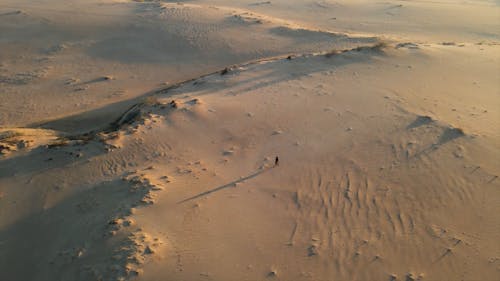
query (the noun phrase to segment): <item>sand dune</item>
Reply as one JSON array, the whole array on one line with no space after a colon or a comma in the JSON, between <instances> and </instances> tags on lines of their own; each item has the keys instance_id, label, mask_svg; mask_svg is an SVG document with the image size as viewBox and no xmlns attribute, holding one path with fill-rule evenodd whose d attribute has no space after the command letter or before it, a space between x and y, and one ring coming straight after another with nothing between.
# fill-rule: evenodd
<instances>
[{"instance_id":1,"label":"sand dune","mask_svg":"<svg viewBox=\"0 0 500 281\"><path fill-rule=\"evenodd\" d=\"M392 1L381 3L362 1L185 1L6 1L0 5L0 250L0 280L465 280L496 280L500 269L499 218L500 169L499 44L494 14L499 8L495 1Z\"/></svg>"},{"instance_id":2,"label":"sand dune","mask_svg":"<svg viewBox=\"0 0 500 281\"><path fill-rule=\"evenodd\" d=\"M319 51L335 48L348 48L375 42L375 38L353 37L327 32L321 32L294 25L286 21L254 14L247 10L186 4L149 2L143 3L84 3L76 2L51 3L49 8L42 3L8 3L0 11L7 15L0 17L3 39L0 69L1 98L6 101L3 105L1 126L17 126L38 125L40 120L57 119L79 112L83 113L100 108L92 114L94 122L103 123L115 116L137 101L132 99L167 83L174 83L217 70L226 66L265 57L283 54ZM65 128L85 123L78 119ZM75 10L72 4L83 5L82 10ZM56 105L49 101L55 98L63 101ZM110 76L116 79L104 81L98 78ZM23 51L23 55L18 55L20 47ZM12 11L24 11L13 15ZM26 110L31 110L31 114L25 114ZM253 24L254 19L260 24Z\"/></svg>"}]
</instances>

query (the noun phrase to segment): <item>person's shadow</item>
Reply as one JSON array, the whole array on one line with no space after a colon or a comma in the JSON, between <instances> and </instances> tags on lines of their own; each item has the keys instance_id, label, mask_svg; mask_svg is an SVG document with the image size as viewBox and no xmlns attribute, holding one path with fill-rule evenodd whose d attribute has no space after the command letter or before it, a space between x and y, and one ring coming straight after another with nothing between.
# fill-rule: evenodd
<instances>
[{"instance_id":1,"label":"person's shadow","mask_svg":"<svg viewBox=\"0 0 500 281\"><path fill-rule=\"evenodd\" d=\"M238 183L251 179L265 172L270 170L276 166L272 166L272 167L263 168L256 172L243 178L236 180L224 185L215 188L198 194L178 202L178 204L180 204L196 199L206 196L210 194L221 190L227 188L234 186Z\"/></svg>"}]
</instances>

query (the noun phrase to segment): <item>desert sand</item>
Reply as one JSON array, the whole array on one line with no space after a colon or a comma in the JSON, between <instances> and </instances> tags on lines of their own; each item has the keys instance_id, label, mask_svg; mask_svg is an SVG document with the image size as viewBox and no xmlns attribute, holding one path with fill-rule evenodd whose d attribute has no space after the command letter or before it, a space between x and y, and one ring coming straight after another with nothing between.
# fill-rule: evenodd
<instances>
[{"instance_id":1,"label":"desert sand","mask_svg":"<svg viewBox=\"0 0 500 281\"><path fill-rule=\"evenodd\" d=\"M500 10L499 1L367 1L283 1L212 0L174 1L82 0L1 0L0 5L0 281L91 280L186 281L287 280L294 281L367 280L500 280Z\"/></svg>"}]
</instances>

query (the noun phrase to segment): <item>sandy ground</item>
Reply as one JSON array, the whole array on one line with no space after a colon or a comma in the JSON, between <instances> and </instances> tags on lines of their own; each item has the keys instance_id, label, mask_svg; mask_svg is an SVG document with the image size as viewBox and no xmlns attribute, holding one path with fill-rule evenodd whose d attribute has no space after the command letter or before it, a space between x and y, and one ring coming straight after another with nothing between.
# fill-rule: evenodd
<instances>
[{"instance_id":1,"label":"sandy ground","mask_svg":"<svg viewBox=\"0 0 500 281\"><path fill-rule=\"evenodd\" d=\"M497 1L220 1L47 1L5 1L0 2L0 280L251 280L492 280L500 276L500 79L500 8Z\"/></svg>"}]
</instances>

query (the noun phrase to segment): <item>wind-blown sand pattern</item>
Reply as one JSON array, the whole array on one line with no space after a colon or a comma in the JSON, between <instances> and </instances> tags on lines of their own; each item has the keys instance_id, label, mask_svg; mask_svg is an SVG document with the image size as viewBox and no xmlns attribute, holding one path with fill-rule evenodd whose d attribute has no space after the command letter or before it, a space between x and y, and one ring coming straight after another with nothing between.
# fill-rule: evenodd
<instances>
[{"instance_id":1,"label":"wind-blown sand pattern","mask_svg":"<svg viewBox=\"0 0 500 281\"><path fill-rule=\"evenodd\" d=\"M500 113L498 3L493 1L470 1L458 4L453 1L391 1L378 4L370 1L130 1L6 1L0 5L0 280L405 280L497 280L500 275L500 178Z\"/></svg>"}]
</instances>

